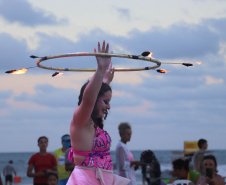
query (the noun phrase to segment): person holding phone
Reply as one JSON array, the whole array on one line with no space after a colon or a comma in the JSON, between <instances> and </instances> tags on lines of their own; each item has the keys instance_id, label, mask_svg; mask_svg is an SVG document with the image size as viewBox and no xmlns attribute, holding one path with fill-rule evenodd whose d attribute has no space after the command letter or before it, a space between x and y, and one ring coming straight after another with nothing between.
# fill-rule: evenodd
<instances>
[{"instance_id":1,"label":"person holding phone","mask_svg":"<svg viewBox=\"0 0 226 185\"><path fill-rule=\"evenodd\" d=\"M225 184L224 181L223 177L221 175L217 174L218 170L217 172L217 163L216 159L214 155L206 155L208 156L204 156L204 167L205 175L201 177L201 183L199 184L204 185L208 184L211 185L223 185Z\"/></svg>"}]
</instances>

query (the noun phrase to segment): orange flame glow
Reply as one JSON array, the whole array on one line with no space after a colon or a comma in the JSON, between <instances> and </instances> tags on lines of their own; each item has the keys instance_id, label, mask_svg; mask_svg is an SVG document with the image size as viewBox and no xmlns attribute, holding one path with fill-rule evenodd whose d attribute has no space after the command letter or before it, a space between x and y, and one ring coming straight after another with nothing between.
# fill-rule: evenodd
<instances>
[{"instance_id":1,"label":"orange flame glow","mask_svg":"<svg viewBox=\"0 0 226 185\"><path fill-rule=\"evenodd\" d=\"M64 74L62 72L58 72L60 73L56 76L62 76Z\"/></svg>"},{"instance_id":2,"label":"orange flame glow","mask_svg":"<svg viewBox=\"0 0 226 185\"><path fill-rule=\"evenodd\" d=\"M167 73L170 72L165 70L165 69L158 69L157 72L162 73Z\"/></svg>"},{"instance_id":3,"label":"orange flame glow","mask_svg":"<svg viewBox=\"0 0 226 185\"><path fill-rule=\"evenodd\" d=\"M11 73L13 74L22 74L26 73L27 69L28 68L24 68L22 69L17 70L13 72Z\"/></svg>"},{"instance_id":4,"label":"orange flame glow","mask_svg":"<svg viewBox=\"0 0 226 185\"><path fill-rule=\"evenodd\" d=\"M198 62L196 62L196 64L201 65L202 62L200 61Z\"/></svg>"},{"instance_id":5,"label":"orange flame glow","mask_svg":"<svg viewBox=\"0 0 226 185\"><path fill-rule=\"evenodd\" d=\"M52 76L53 77L57 76L61 76L63 73L59 71L55 72Z\"/></svg>"}]
</instances>

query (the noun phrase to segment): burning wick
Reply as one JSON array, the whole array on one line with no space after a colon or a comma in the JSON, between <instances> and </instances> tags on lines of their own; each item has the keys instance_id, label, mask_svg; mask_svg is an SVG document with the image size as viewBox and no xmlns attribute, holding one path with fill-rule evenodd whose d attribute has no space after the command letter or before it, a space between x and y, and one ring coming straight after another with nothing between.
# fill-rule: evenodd
<instances>
[{"instance_id":1,"label":"burning wick","mask_svg":"<svg viewBox=\"0 0 226 185\"><path fill-rule=\"evenodd\" d=\"M152 54L154 53L147 51L144 52L140 55L144 56L149 57L153 59L156 59L152 57Z\"/></svg>"},{"instance_id":2,"label":"burning wick","mask_svg":"<svg viewBox=\"0 0 226 185\"><path fill-rule=\"evenodd\" d=\"M158 71L156 72L163 73L167 73L167 71L163 69L159 69L155 71Z\"/></svg>"},{"instance_id":3,"label":"burning wick","mask_svg":"<svg viewBox=\"0 0 226 185\"><path fill-rule=\"evenodd\" d=\"M196 64L201 65L202 62L196 62Z\"/></svg>"},{"instance_id":4,"label":"burning wick","mask_svg":"<svg viewBox=\"0 0 226 185\"><path fill-rule=\"evenodd\" d=\"M22 74L26 73L27 69L28 68L22 68L24 69L14 70L10 70L5 72L5 73L14 74Z\"/></svg>"},{"instance_id":5,"label":"burning wick","mask_svg":"<svg viewBox=\"0 0 226 185\"><path fill-rule=\"evenodd\" d=\"M52 73L52 77L59 76L63 74L64 73L62 73L59 71L55 72L53 75Z\"/></svg>"},{"instance_id":6,"label":"burning wick","mask_svg":"<svg viewBox=\"0 0 226 185\"><path fill-rule=\"evenodd\" d=\"M189 66L193 66L193 64L191 63L182 63L182 65L189 67Z\"/></svg>"},{"instance_id":7,"label":"burning wick","mask_svg":"<svg viewBox=\"0 0 226 185\"><path fill-rule=\"evenodd\" d=\"M14 72L18 70L10 70L5 72L6 73L8 73L9 74Z\"/></svg>"},{"instance_id":8,"label":"burning wick","mask_svg":"<svg viewBox=\"0 0 226 185\"><path fill-rule=\"evenodd\" d=\"M36 66L32 67L30 67L17 70L16 69L14 70L10 70L5 72L5 73L12 74L22 74L26 73L28 69L38 67Z\"/></svg>"},{"instance_id":9,"label":"burning wick","mask_svg":"<svg viewBox=\"0 0 226 185\"><path fill-rule=\"evenodd\" d=\"M140 55L144 56L148 56L151 52L147 51L144 52Z\"/></svg>"}]
</instances>

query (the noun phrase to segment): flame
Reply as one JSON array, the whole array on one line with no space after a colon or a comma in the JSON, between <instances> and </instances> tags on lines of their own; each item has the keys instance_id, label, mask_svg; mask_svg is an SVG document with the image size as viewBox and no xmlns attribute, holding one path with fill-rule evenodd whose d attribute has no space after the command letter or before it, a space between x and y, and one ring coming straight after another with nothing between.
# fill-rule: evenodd
<instances>
[{"instance_id":1,"label":"flame","mask_svg":"<svg viewBox=\"0 0 226 185\"><path fill-rule=\"evenodd\" d=\"M169 72L164 69L158 69L157 72L162 73L167 73Z\"/></svg>"},{"instance_id":2,"label":"flame","mask_svg":"<svg viewBox=\"0 0 226 185\"><path fill-rule=\"evenodd\" d=\"M59 71L55 72L52 76L53 77L57 76L61 76L63 73Z\"/></svg>"},{"instance_id":3,"label":"flame","mask_svg":"<svg viewBox=\"0 0 226 185\"><path fill-rule=\"evenodd\" d=\"M152 57L152 54L154 53L150 52L151 53L147 56L153 59L156 59Z\"/></svg>"},{"instance_id":4,"label":"flame","mask_svg":"<svg viewBox=\"0 0 226 185\"><path fill-rule=\"evenodd\" d=\"M58 72L60 73L56 76L62 76L64 74L62 72Z\"/></svg>"},{"instance_id":5,"label":"flame","mask_svg":"<svg viewBox=\"0 0 226 185\"><path fill-rule=\"evenodd\" d=\"M201 65L202 62L200 61L198 62L196 62L196 64Z\"/></svg>"},{"instance_id":6,"label":"flame","mask_svg":"<svg viewBox=\"0 0 226 185\"><path fill-rule=\"evenodd\" d=\"M27 69L28 68L22 68L24 69L20 69L12 72L12 74L22 74L26 73Z\"/></svg>"}]
</instances>

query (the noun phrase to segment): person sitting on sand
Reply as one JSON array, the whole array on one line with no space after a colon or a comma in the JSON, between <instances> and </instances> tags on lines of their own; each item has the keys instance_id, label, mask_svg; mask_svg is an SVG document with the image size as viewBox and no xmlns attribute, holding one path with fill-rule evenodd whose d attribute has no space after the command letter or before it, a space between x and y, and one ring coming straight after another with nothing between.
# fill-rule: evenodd
<instances>
[{"instance_id":1,"label":"person sitting on sand","mask_svg":"<svg viewBox=\"0 0 226 185\"><path fill-rule=\"evenodd\" d=\"M176 179L172 179L168 182L171 183L172 183L176 180L189 180L194 184L199 184L201 179L200 173L194 170L189 170L189 161L187 158L186 160L182 159L177 159L172 162L173 168L173 173L176 177Z\"/></svg>"}]
</instances>

